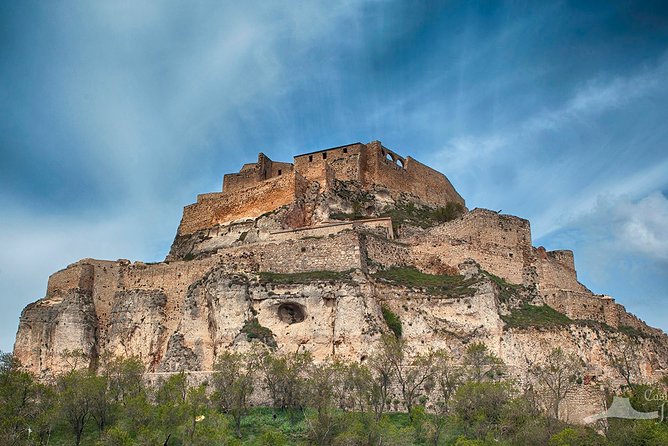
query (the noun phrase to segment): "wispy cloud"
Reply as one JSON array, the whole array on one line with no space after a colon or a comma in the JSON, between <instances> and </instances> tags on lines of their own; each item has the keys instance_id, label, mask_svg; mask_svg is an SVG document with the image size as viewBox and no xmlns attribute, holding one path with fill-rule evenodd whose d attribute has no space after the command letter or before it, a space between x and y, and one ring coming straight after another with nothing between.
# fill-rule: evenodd
<instances>
[{"instance_id":1,"label":"wispy cloud","mask_svg":"<svg viewBox=\"0 0 668 446\"><path fill-rule=\"evenodd\" d=\"M160 4L125 0L102 3L83 2L26 4L17 2L0 3L0 152L0 205L4 211L0 224L0 305L10 310L0 312L0 349L10 349L20 307L42 295L48 274L80 257L156 259L166 254L183 207L199 193L219 189L222 174L237 169L261 150L287 161L295 152L360 140L380 139L390 147L439 168L450 177L471 206L490 207L530 218L538 242L570 248L568 236L581 230L603 196L645 214L663 202L649 193L667 190L668 61L662 25L634 22L651 8L634 1L613 9L603 4L584 9L568 3L506 5L496 8L472 2L418 3L399 0L281 3L261 1ZM624 213L602 233L575 245L585 254L603 241L631 247L624 256L641 256L655 267L664 234L656 228L663 216L634 220ZM662 276L655 274L646 282L659 283ZM606 212L621 212L616 205L610 204ZM580 266L585 277L594 269Z\"/></svg>"}]
</instances>

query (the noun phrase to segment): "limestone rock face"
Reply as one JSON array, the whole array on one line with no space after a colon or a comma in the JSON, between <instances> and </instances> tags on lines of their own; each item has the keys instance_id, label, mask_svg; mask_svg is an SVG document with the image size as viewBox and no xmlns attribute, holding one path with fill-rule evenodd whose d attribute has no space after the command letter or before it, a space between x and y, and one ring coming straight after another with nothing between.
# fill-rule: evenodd
<instances>
[{"instance_id":1,"label":"limestone rock face","mask_svg":"<svg viewBox=\"0 0 668 446\"><path fill-rule=\"evenodd\" d=\"M95 357L97 348L96 337L98 327L93 298L91 294L77 289L74 289L51 296L29 305L22 312L19 329L14 348L14 353L28 369L41 374L57 373L69 367L66 356L68 351L79 350L90 358Z\"/></svg>"},{"instance_id":2,"label":"limestone rock face","mask_svg":"<svg viewBox=\"0 0 668 446\"><path fill-rule=\"evenodd\" d=\"M635 381L655 381L668 367L668 338L664 332L647 326L608 296L595 295L577 280L572 252L532 247L529 221L478 208L470 212L460 206L453 216L407 192L328 177L326 183L307 181L298 199L259 216L229 222L200 224L189 233L178 233L166 261L154 264L84 259L50 276L45 297L27 306L22 312L14 353L27 369L46 379L68 368L66 352L80 349L92 370L107 356L137 356L144 362L147 372L210 371L218 355L225 350L245 351L259 343L281 352L310 351L316 361L332 358L363 362L374 350L382 334L390 332L381 309L386 308L402 321L403 336L413 353L443 348L458 359L472 342L483 342L505 362L510 373L520 381L527 379L527 370L556 346L579 356L587 366L587 382L623 382L612 363L620 353L632 350ZM576 420L587 414L574 409L569 416ZM582 387L581 396L596 389Z\"/></svg>"}]
</instances>

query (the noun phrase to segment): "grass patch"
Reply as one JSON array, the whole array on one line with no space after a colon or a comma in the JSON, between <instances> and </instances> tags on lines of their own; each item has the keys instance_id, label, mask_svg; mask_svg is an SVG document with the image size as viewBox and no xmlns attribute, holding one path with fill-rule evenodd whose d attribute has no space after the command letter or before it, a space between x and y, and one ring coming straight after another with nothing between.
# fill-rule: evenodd
<instances>
[{"instance_id":1,"label":"grass patch","mask_svg":"<svg viewBox=\"0 0 668 446\"><path fill-rule=\"evenodd\" d=\"M517 298L522 287L521 285L513 284L509 283L504 279L486 271L482 271L486 276L497 285L500 291L499 296L500 301L504 303L508 303L513 297Z\"/></svg>"},{"instance_id":2,"label":"grass patch","mask_svg":"<svg viewBox=\"0 0 668 446\"><path fill-rule=\"evenodd\" d=\"M433 208L426 206L421 206L411 202L403 204L399 204L392 209L382 213L380 217L391 217L395 231L400 225L407 224L424 228L430 227L438 224L453 220L464 214L465 210L464 206L458 203L449 203L444 207Z\"/></svg>"},{"instance_id":3,"label":"grass patch","mask_svg":"<svg viewBox=\"0 0 668 446\"><path fill-rule=\"evenodd\" d=\"M246 334L247 338L250 340L256 339L273 349L277 349L277 344L274 338L274 334L269 328L262 326L256 318L251 319L246 321L246 322L240 332Z\"/></svg>"},{"instance_id":4,"label":"grass patch","mask_svg":"<svg viewBox=\"0 0 668 446\"><path fill-rule=\"evenodd\" d=\"M390 308L385 305L381 305L381 310L383 317L388 327L394 333L397 338L401 337L402 333L402 326L399 316L392 312Z\"/></svg>"},{"instance_id":5,"label":"grass patch","mask_svg":"<svg viewBox=\"0 0 668 446\"><path fill-rule=\"evenodd\" d=\"M369 218L369 216L363 215L360 213L351 213L336 212L328 214L330 219L341 220L357 220Z\"/></svg>"},{"instance_id":6,"label":"grass patch","mask_svg":"<svg viewBox=\"0 0 668 446\"><path fill-rule=\"evenodd\" d=\"M433 208L428 206L418 205L412 202L398 204L392 208L380 214L379 217L391 217L395 232L402 224L407 224L424 228L430 227L445 222L453 220L464 214L465 210L464 206L458 203L449 203L444 207ZM348 213L338 212L330 213L329 218L337 220L358 220L372 217L374 216L364 214L362 207L358 202L353 202L353 212Z\"/></svg>"},{"instance_id":7,"label":"grass patch","mask_svg":"<svg viewBox=\"0 0 668 446\"><path fill-rule=\"evenodd\" d=\"M421 272L415 268L409 267L393 267L386 270L380 271L374 275L375 277L407 287L416 287L425 289L429 294L438 295L447 295L453 297L457 297L472 296L476 290L470 286L477 283L477 279L473 278L469 279L465 279L463 275L434 275Z\"/></svg>"},{"instance_id":8,"label":"grass patch","mask_svg":"<svg viewBox=\"0 0 668 446\"><path fill-rule=\"evenodd\" d=\"M594 330L603 330L609 332L613 332L618 331L606 323L589 319L579 319L574 322L579 326L588 327Z\"/></svg>"},{"instance_id":9,"label":"grass patch","mask_svg":"<svg viewBox=\"0 0 668 446\"><path fill-rule=\"evenodd\" d=\"M648 335L634 327L629 326L625 325L621 325L618 327L618 331L630 337L634 337L637 338L639 337L644 338L648 337Z\"/></svg>"},{"instance_id":10,"label":"grass patch","mask_svg":"<svg viewBox=\"0 0 668 446\"><path fill-rule=\"evenodd\" d=\"M266 283L288 284L299 283L306 283L318 281L349 281L351 278L351 270L346 271L314 271L294 273L284 273L260 272L260 281Z\"/></svg>"},{"instance_id":11,"label":"grass patch","mask_svg":"<svg viewBox=\"0 0 668 446\"><path fill-rule=\"evenodd\" d=\"M528 304L524 304L521 308L515 309L508 315L501 317L508 328L543 327L548 327L568 325L574 322L565 315L557 311L548 305L538 306Z\"/></svg>"}]
</instances>

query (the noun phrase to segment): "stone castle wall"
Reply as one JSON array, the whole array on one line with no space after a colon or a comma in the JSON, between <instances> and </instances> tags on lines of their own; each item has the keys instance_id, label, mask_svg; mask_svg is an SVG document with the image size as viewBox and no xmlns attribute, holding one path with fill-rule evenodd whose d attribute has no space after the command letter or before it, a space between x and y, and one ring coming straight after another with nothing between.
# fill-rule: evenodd
<instances>
[{"instance_id":1,"label":"stone castle wall","mask_svg":"<svg viewBox=\"0 0 668 446\"><path fill-rule=\"evenodd\" d=\"M404 158L387 149L378 140L367 144L366 167L363 180L366 185L376 184L381 185L395 191L406 192L410 193L422 200L433 205L444 206L449 202L455 202L465 205L464 201L454 188L446 176L410 157Z\"/></svg>"},{"instance_id":2,"label":"stone castle wall","mask_svg":"<svg viewBox=\"0 0 668 446\"><path fill-rule=\"evenodd\" d=\"M562 251L546 251L543 247L533 249L533 255L535 259L534 264L539 281L541 294L548 295L553 290L571 290L576 292L589 293L588 289L578 282L572 251L560 250Z\"/></svg>"},{"instance_id":3,"label":"stone castle wall","mask_svg":"<svg viewBox=\"0 0 668 446\"><path fill-rule=\"evenodd\" d=\"M404 158L387 149L378 140L367 144L356 143L296 156L293 164L273 161L261 152L256 163L244 165L238 173L224 175L222 192L203 194L199 195L196 203L185 207L178 235L191 234L195 231L242 218L253 218L299 199L310 183L318 183L320 191L332 187L335 180L359 182L364 185L379 185L396 192L407 192L423 202L436 206L443 206L450 202L456 202L463 205L464 201L444 175L409 157Z\"/></svg>"},{"instance_id":4,"label":"stone castle wall","mask_svg":"<svg viewBox=\"0 0 668 446\"><path fill-rule=\"evenodd\" d=\"M383 237L371 232L363 233L362 245L369 269L375 265L382 265L386 267L401 266L407 266L412 264L411 252L408 246L402 243Z\"/></svg>"},{"instance_id":5,"label":"stone castle wall","mask_svg":"<svg viewBox=\"0 0 668 446\"><path fill-rule=\"evenodd\" d=\"M425 234L417 236L411 241L414 258L437 258L444 264L455 267L467 259L473 258L486 270L512 283L519 284L523 283L525 269L531 265L531 235L529 222L521 218L499 214L488 210L476 209L461 218L427 230Z\"/></svg>"},{"instance_id":6,"label":"stone castle wall","mask_svg":"<svg viewBox=\"0 0 668 446\"><path fill-rule=\"evenodd\" d=\"M336 178L345 181L361 181L362 172L364 168L363 159L364 145L360 143L353 144L297 156L294 159L294 169L310 181L317 181L323 183L326 177L326 169L328 165L331 168Z\"/></svg>"},{"instance_id":7,"label":"stone castle wall","mask_svg":"<svg viewBox=\"0 0 668 446\"><path fill-rule=\"evenodd\" d=\"M259 153L257 163L244 165L239 173L225 174L222 189L223 193L234 193L254 186L263 181L283 175L289 175L293 170L293 166L291 163L279 162L274 161L262 153Z\"/></svg>"},{"instance_id":8,"label":"stone castle wall","mask_svg":"<svg viewBox=\"0 0 668 446\"><path fill-rule=\"evenodd\" d=\"M267 212L292 203L304 194L306 186L304 179L297 172L289 175L282 175L266 180L234 193L224 193L205 194L198 196L198 202L185 207L181 223L178 230L179 235L190 234L202 229L208 228L237 219L257 217Z\"/></svg>"},{"instance_id":9,"label":"stone castle wall","mask_svg":"<svg viewBox=\"0 0 668 446\"><path fill-rule=\"evenodd\" d=\"M283 241L295 239L312 238L319 238L336 234L342 231L358 228L377 228L387 238L393 238L393 232L392 221L388 216L383 218L376 218L343 222L329 223L325 223L320 225L281 231L271 232L269 236L270 240L275 241Z\"/></svg>"}]
</instances>

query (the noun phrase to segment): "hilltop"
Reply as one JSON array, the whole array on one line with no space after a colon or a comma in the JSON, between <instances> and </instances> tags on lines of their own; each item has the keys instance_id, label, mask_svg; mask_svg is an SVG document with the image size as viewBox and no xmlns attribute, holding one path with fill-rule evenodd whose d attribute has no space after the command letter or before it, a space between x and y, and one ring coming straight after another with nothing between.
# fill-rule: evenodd
<instances>
[{"instance_id":1,"label":"hilltop","mask_svg":"<svg viewBox=\"0 0 668 446\"><path fill-rule=\"evenodd\" d=\"M396 332L416 353L445 348L457 359L472 342L482 342L505 362L511 375L525 381L528 368L540 362L556 346L581 358L588 365L577 391L572 393L566 418L575 421L601 410L600 382L623 384L617 359L626 358L635 382L655 382L668 367L668 336L629 313L611 297L594 294L577 280L573 251L549 251L532 245L529 220L482 209L469 209L446 176L410 157L402 157L376 141L366 144L358 143L297 155L292 163L273 161L261 152L256 163L245 164L238 173L225 175L221 192L201 194L185 210L168 256L160 263L83 259L50 276L45 297L24 308L13 352L27 369L45 378L68 368L62 352L82 349L94 370L101 358L111 355L140 357L150 375L182 371L209 373L216 357L225 351L247 351L253 343L262 343L280 352L309 351L317 361L332 358L363 363L374 351L383 333Z\"/></svg>"}]
</instances>

